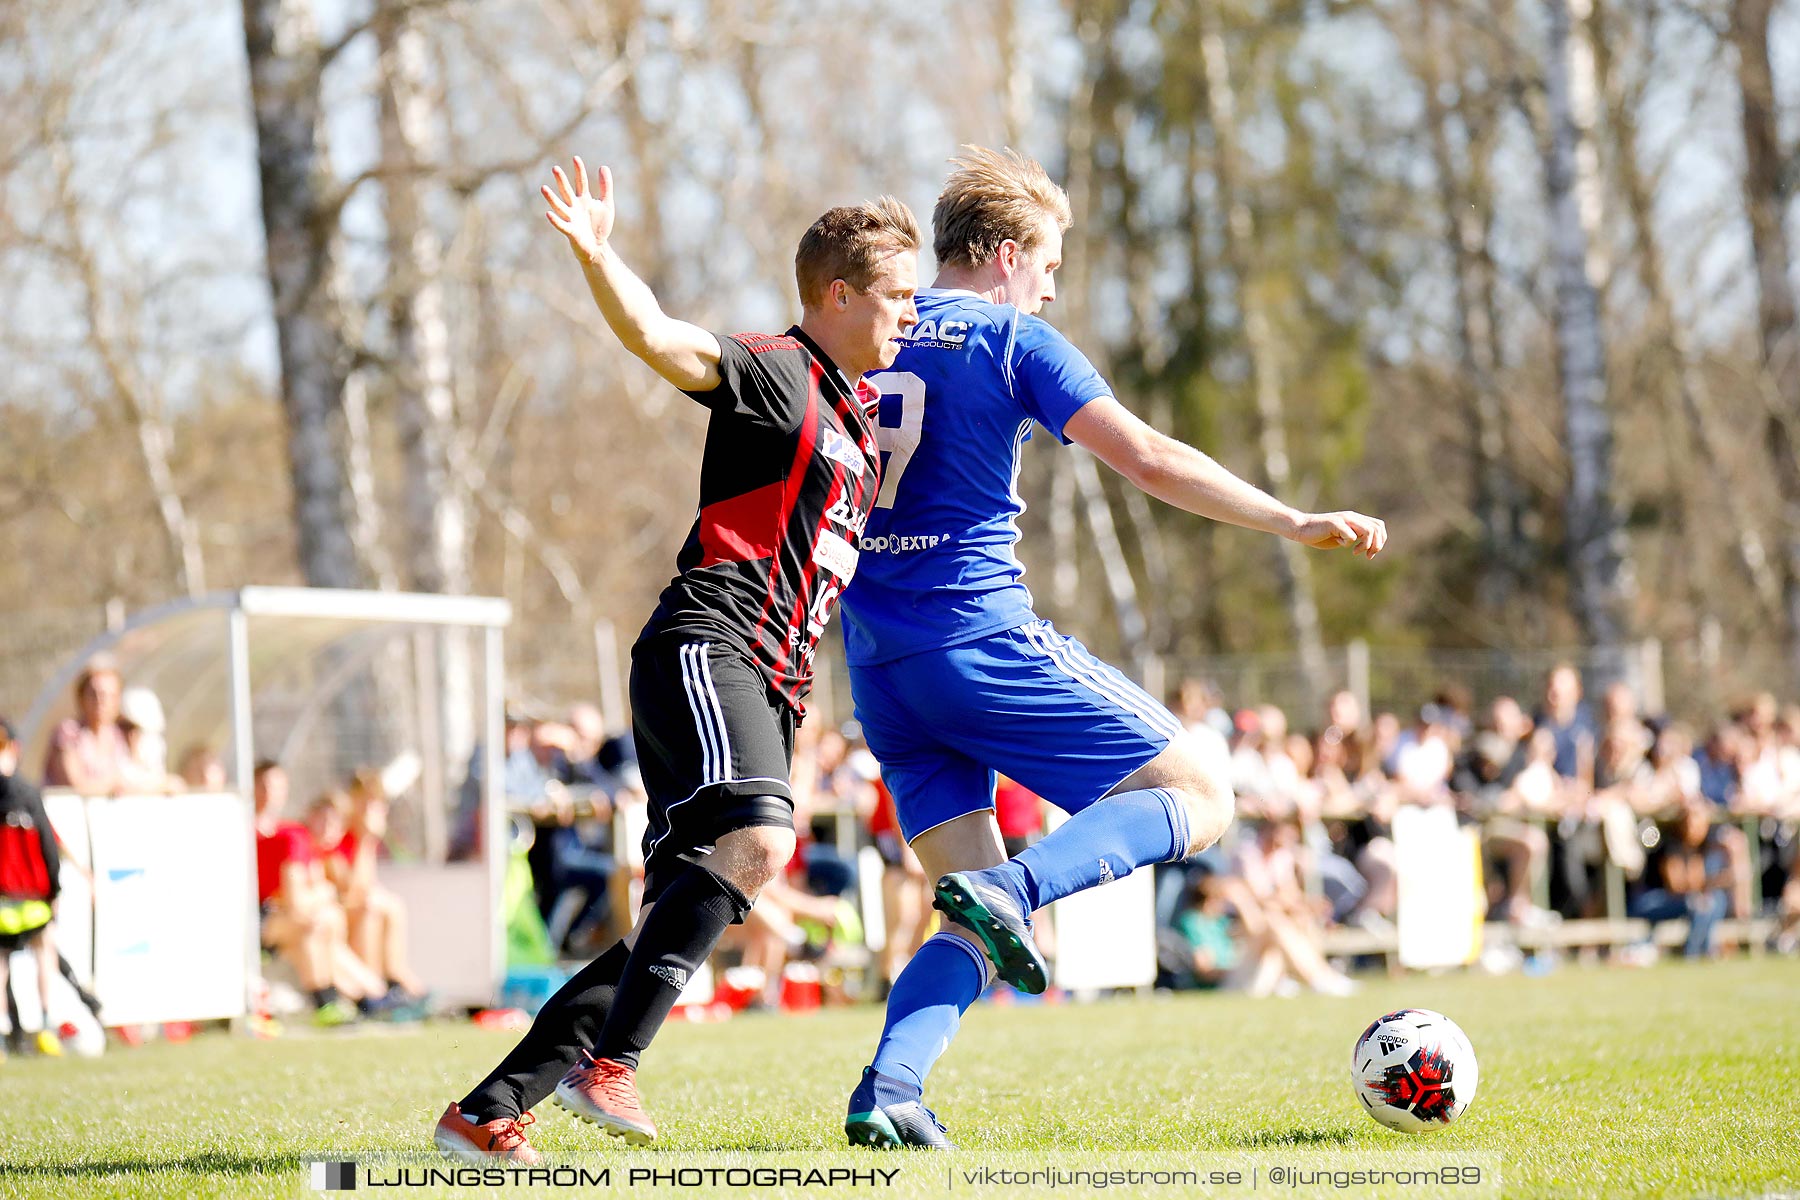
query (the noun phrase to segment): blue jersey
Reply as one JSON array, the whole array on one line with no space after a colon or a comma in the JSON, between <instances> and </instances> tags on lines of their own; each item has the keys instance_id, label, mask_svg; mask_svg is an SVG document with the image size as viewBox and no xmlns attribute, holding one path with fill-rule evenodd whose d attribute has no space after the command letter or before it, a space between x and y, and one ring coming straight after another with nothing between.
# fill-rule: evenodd
<instances>
[{"instance_id":1,"label":"blue jersey","mask_svg":"<svg viewBox=\"0 0 1800 1200\"><path fill-rule=\"evenodd\" d=\"M917 294L918 319L892 369L864 377L881 395L877 434L884 461L883 486L862 535L859 569L842 599L848 663L862 666L960 643L1036 620L1015 549L1023 503L1017 487L1021 450L1035 423L1065 442L1064 425L1080 407L1112 391L1087 358L1049 324L1010 305L989 303L970 292L926 290Z\"/></svg>"}]
</instances>

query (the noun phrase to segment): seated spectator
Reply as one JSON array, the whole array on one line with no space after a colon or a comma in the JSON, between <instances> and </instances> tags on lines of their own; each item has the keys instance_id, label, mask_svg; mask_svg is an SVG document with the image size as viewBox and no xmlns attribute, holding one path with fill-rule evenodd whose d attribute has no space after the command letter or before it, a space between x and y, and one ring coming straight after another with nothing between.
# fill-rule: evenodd
<instances>
[{"instance_id":1,"label":"seated spectator","mask_svg":"<svg viewBox=\"0 0 1800 1200\"><path fill-rule=\"evenodd\" d=\"M1349 857L1340 853L1322 817L1326 787L1315 778L1316 766L1312 740L1300 734L1289 734L1284 748L1299 777L1295 785L1293 811L1301 832L1300 850L1303 854L1306 877L1318 880L1319 890L1330 905L1325 917L1332 924L1355 924L1384 930L1385 918L1366 905L1370 884Z\"/></svg>"},{"instance_id":2,"label":"seated spectator","mask_svg":"<svg viewBox=\"0 0 1800 1200\"><path fill-rule=\"evenodd\" d=\"M614 922L612 884L618 866L612 851L611 819L613 811L610 793L589 782L579 804L566 794L552 805L550 818L537 820L538 845L544 846L543 856L536 861L546 884L540 898L549 931L560 951L580 957L612 940Z\"/></svg>"},{"instance_id":3,"label":"seated spectator","mask_svg":"<svg viewBox=\"0 0 1800 1200\"><path fill-rule=\"evenodd\" d=\"M1554 736L1548 729L1532 732L1524 744L1524 758L1509 786L1502 795L1497 811L1525 818L1554 820L1560 818L1566 807L1568 785L1555 768L1556 744Z\"/></svg>"},{"instance_id":4,"label":"seated spectator","mask_svg":"<svg viewBox=\"0 0 1800 1200\"><path fill-rule=\"evenodd\" d=\"M1300 775L1286 751L1287 723L1285 714L1274 705L1262 705L1252 709L1240 709L1234 720L1236 731L1230 762L1231 778L1240 814L1251 817L1291 808Z\"/></svg>"},{"instance_id":5,"label":"seated spectator","mask_svg":"<svg viewBox=\"0 0 1800 1200\"><path fill-rule=\"evenodd\" d=\"M1287 981L1295 981L1324 994L1345 995L1355 991L1354 982L1327 962L1320 950L1320 920L1328 902L1306 896L1294 847L1299 841L1299 828L1291 818L1264 819L1253 837L1241 838L1231 868L1236 885L1225 892L1241 921L1246 935L1245 953L1233 980L1255 995L1273 994Z\"/></svg>"},{"instance_id":6,"label":"seated spectator","mask_svg":"<svg viewBox=\"0 0 1800 1200\"><path fill-rule=\"evenodd\" d=\"M409 965L406 944L406 912L399 898L376 882L377 860L387 831L388 801L378 772L369 767L356 770L348 792L329 791L314 801L306 824L345 915L349 945L357 957L387 983L383 998L390 1011L419 1007L425 1000L425 990Z\"/></svg>"},{"instance_id":7,"label":"seated spectator","mask_svg":"<svg viewBox=\"0 0 1800 1200\"><path fill-rule=\"evenodd\" d=\"M559 739L554 732L538 736L538 723L509 711L504 720L501 780L503 804L510 811L548 813L551 790L561 788L550 772ZM486 760L486 748L478 743L473 749L459 794L448 858L457 862L480 855L484 833L479 815Z\"/></svg>"},{"instance_id":8,"label":"seated spectator","mask_svg":"<svg viewBox=\"0 0 1800 1200\"><path fill-rule=\"evenodd\" d=\"M15 774L19 751L10 725L0 719L0 994L11 1000L9 970L12 954L27 947L33 950L42 1023L32 1042L41 1054L60 1057L63 1045L49 1022L51 980L58 970L59 956L55 946L52 924L60 883L61 860L56 837L37 789ZM13 1038L22 1039L25 1031L14 1024Z\"/></svg>"},{"instance_id":9,"label":"seated spectator","mask_svg":"<svg viewBox=\"0 0 1800 1200\"><path fill-rule=\"evenodd\" d=\"M1800 705L1788 705L1783 709L1775 727L1774 734L1778 750L1779 769L1785 785L1785 804L1780 814L1785 820L1800 817Z\"/></svg>"},{"instance_id":10,"label":"seated spectator","mask_svg":"<svg viewBox=\"0 0 1800 1200\"><path fill-rule=\"evenodd\" d=\"M217 752L205 744L196 744L188 749L181 757L178 769L179 777L189 789L201 792L221 792L227 789L228 783L225 767Z\"/></svg>"},{"instance_id":11,"label":"seated spectator","mask_svg":"<svg viewBox=\"0 0 1800 1200\"><path fill-rule=\"evenodd\" d=\"M146 687L124 688L121 696L119 724L126 737L127 747L133 766L134 787L143 790L162 792L181 791L184 785L179 778L170 776L167 767L166 721L162 706L156 695Z\"/></svg>"},{"instance_id":12,"label":"seated spectator","mask_svg":"<svg viewBox=\"0 0 1800 1200\"><path fill-rule=\"evenodd\" d=\"M1393 777L1395 766L1394 759L1400 745L1403 729L1402 721L1394 712L1382 711L1375 715L1369 727L1368 742L1365 751L1365 769L1372 771L1379 771L1389 778Z\"/></svg>"},{"instance_id":13,"label":"seated spectator","mask_svg":"<svg viewBox=\"0 0 1800 1200\"><path fill-rule=\"evenodd\" d=\"M1555 745L1554 767L1562 778L1592 784L1594 751L1598 740L1596 726L1588 707L1582 701L1582 684L1580 674L1571 664L1563 663L1552 668L1546 675L1543 699L1534 717L1536 728L1549 732Z\"/></svg>"},{"instance_id":14,"label":"seated spectator","mask_svg":"<svg viewBox=\"0 0 1800 1200\"><path fill-rule=\"evenodd\" d=\"M1692 736L1685 725L1675 722L1665 722L1655 733L1643 763L1637 773L1637 811L1645 818L1671 818L1689 802L1705 802L1700 766L1694 758Z\"/></svg>"},{"instance_id":15,"label":"seated spectator","mask_svg":"<svg viewBox=\"0 0 1800 1200\"><path fill-rule=\"evenodd\" d=\"M563 784L575 788L596 788L609 795L619 786L616 777L599 759L605 739L604 719L596 706L584 703L571 706L564 739L556 745L550 768L553 777Z\"/></svg>"},{"instance_id":16,"label":"seated spectator","mask_svg":"<svg viewBox=\"0 0 1800 1200\"><path fill-rule=\"evenodd\" d=\"M1234 935L1224 879L1214 868L1216 862L1203 853L1188 865L1186 883L1168 940L1168 955L1159 944L1159 985L1181 990L1218 988L1239 964L1241 950Z\"/></svg>"},{"instance_id":17,"label":"seated spectator","mask_svg":"<svg viewBox=\"0 0 1800 1200\"><path fill-rule=\"evenodd\" d=\"M1436 703L1422 705L1414 726L1403 735L1393 754L1392 776L1402 803L1424 806L1450 803L1449 787L1460 739L1456 731L1456 713Z\"/></svg>"},{"instance_id":18,"label":"seated spectator","mask_svg":"<svg viewBox=\"0 0 1800 1200\"><path fill-rule=\"evenodd\" d=\"M1510 787L1514 778L1525 763L1527 743L1534 729L1534 724L1515 698L1501 694L1490 703L1484 728L1502 736L1513 749L1513 753L1503 769L1498 780L1502 787Z\"/></svg>"},{"instance_id":19,"label":"seated spectator","mask_svg":"<svg viewBox=\"0 0 1800 1200\"><path fill-rule=\"evenodd\" d=\"M1382 932L1395 915L1398 894L1394 847L1389 830L1392 791L1378 772L1363 775L1361 785L1350 781L1351 753L1358 753L1355 733L1346 733L1346 726L1336 719L1312 741L1309 753L1311 763L1310 782L1316 793L1317 818L1322 834L1322 848L1336 858L1351 864L1361 884L1360 893L1342 917L1343 922ZM1382 786L1379 794L1374 787L1378 780Z\"/></svg>"},{"instance_id":20,"label":"seated spectator","mask_svg":"<svg viewBox=\"0 0 1800 1200\"><path fill-rule=\"evenodd\" d=\"M567 728L541 721L521 721L508 725L503 778L507 807L543 811L551 797L564 794L563 786L554 773L555 764L571 740Z\"/></svg>"},{"instance_id":21,"label":"seated spectator","mask_svg":"<svg viewBox=\"0 0 1800 1200\"><path fill-rule=\"evenodd\" d=\"M132 756L125 731L120 726L120 704L124 685L118 669L103 661L88 664L76 679L75 690L78 715L59 724L48 741L43 773L46 787L68 787L84 795L110 796L151 787L153 782Z\"/></svg>"},{"instance_id":22,"label":"seated spectator","mask_svg":"<svg viewBox=\"0 0 1800 1200\"><path fill-rule=\"evenodd\" d=\"M1601 845L1600 862L1616 864L1630 881L1640 877L1645 866L1645 857L1638 831L1638 814L1649 802L1642 774L1650 741L1643 725L1612 724L1602 734L1595 762L1595 787L1588 806L1590 818L1598 828Z\"/></svg>"},{"instance_id":23,"label":"seated spectator","mask_svg":"<svg viewBox=\"0 0 1800 1200\"><path fill-rule=\"evenodd\" d=\"M1732 806L1737 811L1752 815L1779 818L1790 815L1796 794L1800 792L1800 752L1782 742L1778 707L1773 696L1764 692L1740 707L1734 719L1739 731L1737 743L1738 794Z\"/></svg>"},{"instance_id":24,"label":"seated spectator","mask_svg":"<svg viewBox=\"0 0 1800 1200\"><path fill-rule=\"evenodd\" d=\"M857 884L856 866L839 848L840 830L860 828L869 821L879 801L875 785L880 776L879 765L862 742L860 727L853 722L840 729L825 729L811 749L812 768L802 780L800 771L793 772L794 819L798 842L790 875L798 868L807 889L818 896L839 896L853 891Z\"/></svg>"},{"instance_id":25,"label":"seated spectator","mask_svg":"<svg viewBox=\"0 0 1800 1200\"><path fill-rule=\"evenodd\" d=\"M1761 760L1756 735L1736 720L1716 725L1702 748L1692 755L1699 794L1712 808L1716 817L1763 816L1776 792L1773 778ZM1717 826L1717 837L1727 856L1734 885L1731 904L1733 914L1741 918L1752 915L1750 889L1759 848L1738 824L1724 823ZM1739 717L1749 719L1755 706L1745 705Z\"/></svg>"},{"instance_id":26,"label":"seated spectator","mask_svg":"<svg viewBox=\"0 0 1800 1200\"><path fill-rule=\"evenodd\" d=\"M1726 915L1732 883L1727 856L1713 826L1709 807L1699 803L1685 804L1671 837L1665 838L1657 863L1659 885L1645 889L1629 904L1630 915L1656 923L1667 920L1686 918L1690 923L1683 954L1691 959L1711 955L1716 924Z\"/></svg>"},{"instance_id":27,"label":"seated spectator","mask_svg":"<svg viewBox=\"0 0 1800 1200\"><path fill-rule=\"evenodd\" d=\"M1513 924L1533 926L1550 923L1553 917L1532 902L1532 890L1546 869L1550 848L1544 829L1524 818L1524 808L1501 782L1515 755L1515 746L1500 732L1486 729L1473 737L1471 750L1460 765L1454 783L1462 812L1479 823L1484 856L1500 868L1489 877L1488 902L1490 917ZM1553 787L1552 744L1547 734L1540 744L1538 762L1545 773L1543 783Z\"/></svg>"},{"instance_id":28,"label":"seated spectator","mask_svg":"<svg viewBox=\"0 0 1800 1200\"><path fill-rule=\"evenodd\" d=\"M266 760L255 767L254 780L258 892L262 915L261 943L289 964L315 1005L315 1020L322 1025L339 1025L357 1018L356 1003L384 995L386 984L355 956L348 943L346 916L315 849L312 836L304 825L281 820L289 796L286 773L278 764Z\"/></svg>"},{"instance_id":29,"label":"seated spectator","mask_svg":"<svg viewBox=\"0 0 1800 1200\"><path fill-rule=\"evenodd\" d=\"M1709 802L1720 808L1728 808L1736 803L1738 791L1738 767L1740 732L1734 724L1722 723L1713 727L1703 745L1693 756L1698 769L1701 792Z\"/></svg>"},{"instance_id":30,"label":"seated spectator","mask_svg":"<svg viewBox=\"0 0 1800 1200\"><path fill-rule=\"evenodd\" d=\"M1333 741L1350 744L1365 735L1362 706L1355 693L1345 689L1340 689L1328 698L1325 711L1326 721L1321 737L1330 736Z\"/></svg>"},{"instance_id":31,"label":"seated spectator","mask_svg":"<svg viewBox=\"0 0 1800 1200\"><path fill-rule=\"evenodd\" d=\"M1218 688L1208 681L1188 677L1182 680L1171 699L1170 708L1190 733L1205 730L1209 739L1223 745L1234 731L1231 714L1224 708Z\"/></svg>"}]
</instances>

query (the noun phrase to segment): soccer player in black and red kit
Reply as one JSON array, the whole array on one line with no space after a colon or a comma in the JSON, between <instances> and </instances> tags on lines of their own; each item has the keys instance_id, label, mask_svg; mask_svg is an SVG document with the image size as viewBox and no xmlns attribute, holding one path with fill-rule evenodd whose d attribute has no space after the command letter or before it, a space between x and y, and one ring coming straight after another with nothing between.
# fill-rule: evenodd
<instances>
[{"instance_id":1,"label":"soccer player in black and red kit","mask_svg":"<svg viewBox=\"0 0 1800 1200\"><path fill-rule=\"evenodd\" d=\"M602 166L593 193L580 158L543 190L551 224L568 238L604 318L623 344L671 383L712 411L703 455L698 517L677 559L678 571L633 649L631 692L634 737L650 808L643 910L630 934L588 965L550 999L516 1048L461 1102L448 1105L433 1134L437 1147L459 1157L538 1161L523 1131L533 1106L552 1092L567 1109L625 1140L645 1145L657 1136L634 1085L636 1065L694 970L704 963L726 927L743 919L759 890L791 859L795 845L788 775L795 732L811 682L815 645L855 567L861 531L880 488L874 393L860 377L894 362L900 335L913 324L919 231L910 210L893 198L828 211L804 233L795 259L803 319L784 334L716 334L664 315L651 291L622 264L611 243L614 213L610 172Z\"/></svg>"}]
</instances>

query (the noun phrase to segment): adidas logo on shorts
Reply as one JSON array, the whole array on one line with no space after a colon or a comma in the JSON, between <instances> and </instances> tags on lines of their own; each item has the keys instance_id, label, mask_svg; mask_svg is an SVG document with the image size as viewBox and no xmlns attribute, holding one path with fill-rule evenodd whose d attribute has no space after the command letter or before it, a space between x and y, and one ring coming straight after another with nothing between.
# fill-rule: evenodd
<instances>
[{"instance_id":1,"label":"adidas logo on shorts","mask_svg":"<svg viewBox=\"0 0 1800 1200\"><path fill-rule=\"evenodd\" d=\"M685 988L688 982L688 972L682 968L658 964L647 968L651 973L679 991Z\"/></svg>"},{"instance_id":2,"label":"adidas logo on shorts","mask_svg":"<svg viewBox=\"0 0 1800 1200\"><path fill-rule=\"evenodd\" d=\"M1100 878L1099 883L1102 884L1113 882L1116 877L1112 868L1107 860L1103 859L1100 862Z\"/></svg>"}]
</instances>

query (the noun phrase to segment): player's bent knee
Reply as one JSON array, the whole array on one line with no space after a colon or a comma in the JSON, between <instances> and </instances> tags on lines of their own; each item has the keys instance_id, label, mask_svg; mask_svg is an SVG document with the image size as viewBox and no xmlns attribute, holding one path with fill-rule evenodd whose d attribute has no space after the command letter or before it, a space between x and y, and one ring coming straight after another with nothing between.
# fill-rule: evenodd
<instances>
[{"instance_id":1,"label":"player's bent knee","mask_svg":"<svg viewBox=\"0 0 1800 1200\"><path fill-rule=\"evenodd\" d=\"M1218 756L1206 752L1204 745L1190 735L1173 742L1170 749L1177 751L1168 764L1171 780L1164 785L1179 797L1186 811L1190 843L1186 853L1197 853L1219 842L1234 818L1235 798L1230 783L1228 761L1214 761Z\"/></svg>"},{"instance_id":2,"label":"player's bent knee","mask_svg":"<svg viewBox=\"0 0 1800 1200\"><path fill-rule=\"evenodd\" d=\"M1188 819L1190 843L1186 852L1194 854L1218 841L1232 821L1234 810L1229 757L1218 745L1189 732L1174 738L1155 758L1128 778L1115 791L1162 787L1180 796Z\"/></svg>"},{"instance_id":3,"label":"player's bent knee","mask_svg":"<svg viewBox=\"0 0 1800 1200\"><path fill-rule=\"evenodd\" d=\"M779 826L757 826L734 831L720 838L716 858L710 865L715 873L730 882L747 896L752 896L777 875L792 859L798 841L793 829Z\"/></svg>"}]
</instances>

